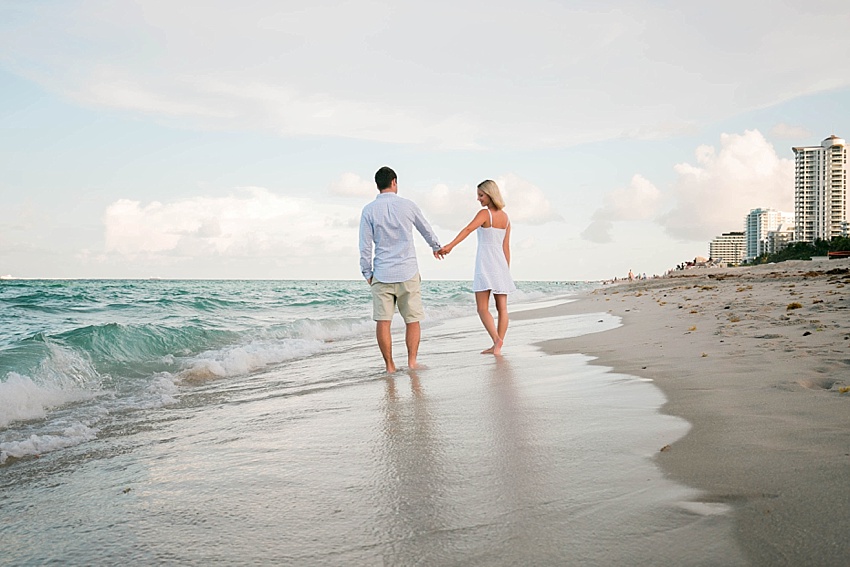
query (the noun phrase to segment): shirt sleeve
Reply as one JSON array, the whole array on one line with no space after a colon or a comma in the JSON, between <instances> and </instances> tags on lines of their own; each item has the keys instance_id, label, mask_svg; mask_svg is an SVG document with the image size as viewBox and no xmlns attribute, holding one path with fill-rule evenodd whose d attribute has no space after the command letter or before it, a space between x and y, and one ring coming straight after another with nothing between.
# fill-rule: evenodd
<instances>
[{"instance_id":1,"label":"shirt sleeve","mask_svg":"<svg viewBox=\"0 0 850 567\"><path fill-rule=\"evenodd\" d=\"M414 219L413 223L418 232L422 235L430 247L435 251L441 248L439 241L431 226L424 217L424 216L419 207L414 203L413 205Z\"/></svg>"},{"instance_id":2,"label":"shirt sleeve","mask_svg":"<svg viewBox=\"0 0 850 567\"><path fill-rule=\"evenodd\" d=\"M363 276L367 281L373 277L373 267L372 258L374 245L373 236L373 228L371 223L364 212L361 217L359 236L360 260L360 268Z\"/></svg>"}]
</instances>

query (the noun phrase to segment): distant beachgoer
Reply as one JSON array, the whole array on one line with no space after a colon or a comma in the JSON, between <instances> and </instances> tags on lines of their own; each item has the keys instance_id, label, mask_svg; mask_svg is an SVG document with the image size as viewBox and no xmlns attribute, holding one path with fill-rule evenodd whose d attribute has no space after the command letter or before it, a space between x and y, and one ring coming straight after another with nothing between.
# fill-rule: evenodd
<instances>
[{"instance_id":1,"label":"distant beachgoer","mask_svg":"<svg viewBox=\"0 0 850 567\"><path fill-rule=\"evenodd\" d=\"M446 255L475 230L478 235L478 243L473 282L478 314L494 345L484 350L482 354L500 354L508 327L509 319L507 307L507 294L516 290L510 271L510 241L511 227L509 218L503 209L505 205L497 184L490 180L486 180L477 186L477 199L484 208L476 214L472 221L462 230L453 241L437 251L437 255ZM494 321L489 309L489 302L492 291L498 316L498 326Z\"/></svg>"},{"instance_id":2,"label":"distant beachgoer","mask_svg":"<svg viewBox=\"0 0 850 567\"><path fill-rule=\"evenodd\" d=\"M634 279L634 275L631 269L630 269L628 273L628 279L629 281L633 281Z\"/></svg>"},{"instance_id":3,"label":"distant beachgoer","mask_svg":"<svg viewBox=\"0 0 850 567\"><path fill-rule=\"evenodd\" d=\"M398 190L396 173L390 167L382 167L375 173L375 181L380 194L362 209L359 237L361 273L371 287L373 302L373 318L376 322L376 337L388 374L396 371L392 353L391 322L397 307L406 325L405 336L409 369L418 368L417 357L421 333L419 321L425 317L421 297L421 281L413 242L412 229L416 228L433 250L435 258L443 258L436 253L441 247L436 235L419 208L414 202L396 195Z\"/></svg>"}]
</instances>

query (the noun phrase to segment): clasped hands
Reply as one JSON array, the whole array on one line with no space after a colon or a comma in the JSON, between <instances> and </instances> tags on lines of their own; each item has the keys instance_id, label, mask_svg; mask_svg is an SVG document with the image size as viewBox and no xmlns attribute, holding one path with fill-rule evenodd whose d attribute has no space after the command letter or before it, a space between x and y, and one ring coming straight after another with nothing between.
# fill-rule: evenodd
<instances>
[{"instance_id":1,"label":"clasped hands","mask_svg":"<svg viewBox=\"0 0 850 567\"><path fill-rule=\"evenodd\" d=\"M445 256L451 252L452 248L447 246L444 246L439 249L433 252L434 257L439 260L442 260Z\"/></svg>"}]
</instances>

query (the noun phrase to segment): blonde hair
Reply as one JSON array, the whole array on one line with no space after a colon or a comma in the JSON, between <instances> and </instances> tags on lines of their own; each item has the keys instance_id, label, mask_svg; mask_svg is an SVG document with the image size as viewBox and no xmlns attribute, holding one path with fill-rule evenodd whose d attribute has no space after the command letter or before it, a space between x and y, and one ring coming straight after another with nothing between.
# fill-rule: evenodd
<instances>
[{"instance_id":1,"label":"blonde hair","mask_svg":"<svg viewBox=\"0 0 850 567\"><path fill-rule=\"evenodd\" d=\"M504 209L505 203L498 186L493 180L485 180L478 185L477 189L481 191L490 197L491 201L498 211Z\"/></svg>"}]
</instances>

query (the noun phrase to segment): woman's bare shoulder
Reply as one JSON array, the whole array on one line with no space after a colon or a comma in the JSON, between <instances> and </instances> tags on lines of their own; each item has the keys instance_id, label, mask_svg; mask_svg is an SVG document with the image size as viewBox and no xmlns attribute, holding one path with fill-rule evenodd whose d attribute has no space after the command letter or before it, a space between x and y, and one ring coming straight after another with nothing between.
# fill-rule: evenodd
<instances>
[{"instance_id":1,"label":"woman's bare shoulder","mask_svg":"<svg viewBox=\"0 0 850 567\"><path fill-rule=\"evenodd\" d=\"M473 222L479 224L485 224L489 222L490 216L486 208L483 208L478 211L473 219Z\"/></svg>"}]
</instances>

